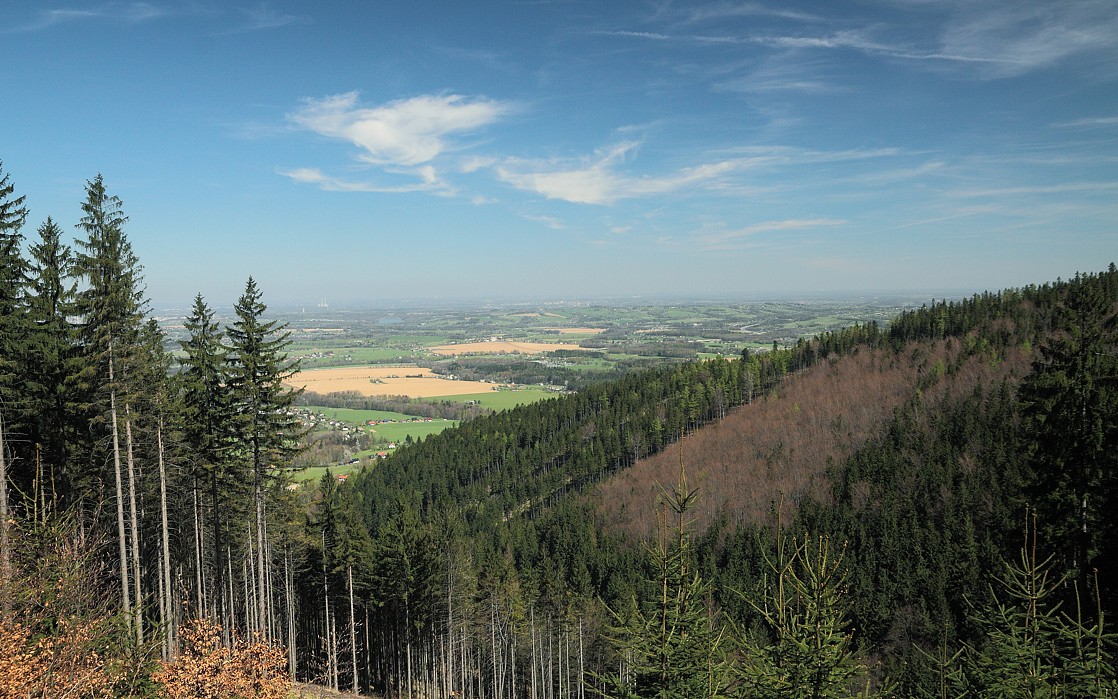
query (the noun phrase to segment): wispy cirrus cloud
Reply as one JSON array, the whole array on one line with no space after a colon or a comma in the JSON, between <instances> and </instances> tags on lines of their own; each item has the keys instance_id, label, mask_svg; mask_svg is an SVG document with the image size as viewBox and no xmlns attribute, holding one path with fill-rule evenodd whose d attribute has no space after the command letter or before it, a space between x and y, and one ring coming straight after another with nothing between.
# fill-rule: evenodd
<instances>
[{"instance_id":1,"label":"wispy cirrus cloud","mask_svg":"<svg viewBox=\"0 0 1118 699\"><path fill-rule=\"evenodd\" d=\"M317 168L297 168L289 170L279 169L278 173L300 183L317 185L325 191L379 193L404 193L423 192L450 195L455 193L453 188L438 180L432 168L424 168L419 173L421 181L402 185L386 185L365 181L346 180L326 175Z\"/></svg>"},{"instance_id":2,"label":"wispy cirrus cloud","mask_svg":"<svg viewBox=\"0 0 1118 699\"><path fill-rule=\"evenodd\" d=\"M822 20L820 16L778 6L767 6L759 3L745 2L722 2L687 8L684 19L685 23L696 23L715 22L738 17L769 17L804 22L817 22Z\"/></svg>"},{"instance_id":3,"label":"wispy cirrus cloud","mask_svg":"<svg viewBox=\"0 0 1118 699\"><path fill-rule=\"evenodd\" d=\"M518 189L534 192L547 198L585 204L609 205L623 199L638 198L669 193L685 188L711 182L737 168L739 164L733 159L684 168L671 175L656 177L635 177L618 172L618 167L639 147L637 142L629 141L613 145L577 162L534 162L509 159L493 168L500 180Z\"/></svg>"},{"instance_id":4,"label":"wispy cirrus cloud","mask_svg":"<svg viewBox=\"0 0 1118 699\"><path fill-rule=\"evenodd\" d=\"M144 2L120 3L112 2L88 8L56 8L40 10L33 18L21 25L13 25L8 31L30 32L42 30L60 25L89 20L104 20L131 23L139 23L177 14L172 9Z\"/></svg>"},{"instance_id":5,"label":"wispy cirrus cloud","mask_svg":"<svg viewBox=\"0 0 1118 699\"><path fill-rule=\"evenodd\" d=\"M1114 52L1118 47L1118 14L1109 0L1054 0L1047 2L1022 2L1008 0L994 3L962 3L959 10L948 20L940 38L943 55L970 59L988 64L983 70L984 76L990 78L1011 77L1052 65L1076 54L1103 51Z\"/></svg>"},{"instance_id":6,"label":"wispy cirrus cloud","mask_svg":"<svg viewBox=\"0 0 1118 699\"><path fill-rule=\"evenodd\" d=\"M1118 181L1098 181L1094 182L1075 182L1059 184L1029 185L968 189L951 192L952 197L998 197L1035 196L1081 194L1106 193L1118 191Z\"/></svg>"},{"instance_id":7,"label":"wispy cirrus cloud","mask_svg":"<svg viewBox=\"0 0 1118 699\"><path fill-rule=\"evenodd\" d=\"M299 22L305 21L305 18L295 15L276 11L263 2L254 7L239 10L249 21L244 30L251 31L276 28Z\"/></svg>"},{"instance_id":8,"label":"wispy cirrus cloud","mask_svg":"<svg viewBox=\"0 0 1118 699\"><path fill-rule=\"evenodd\" d=\"M748 240L760 234L836 227L846 225L847 221L839 219L823 218L810 218L808 219L793 219L766 221L739 228L727 230L705 231L693 234L692 239L699 247L709 250L728 250L748 246Z\"/></svg>"},{"instance_id":9,"label":"wispy cirrus cloud","mask_svg":"<svg viewBox=\"0 0 1118 699\"><path fill-rule=\"evenodd\" d=\"M1118 126L1118 115L1111 117L1098 117L1082 118L1069 121L1052 124L1052 126L1057 128L1080 129L1102 128Z\"/></svg>"},{"instance_id":10,"label":"wispy cirrus cloud","mask_svg":"<svg viewBox=\"0 0 1118 699\"><path fill-rule=\"evenodd\" d=\"M1024 3L1019 0L949 1L934 3L914 3L909 8L921 11L916 25L910 15L878 15L866 18L859 27L850 25L858 20L849 16L838 19L768 8L755 3L715 4L693 9L675 27L658 26L645 29L604 31L602 35L648 41L715 45L754 46L788 54L849 50L881 58L910 62L935 69L958 70L967 77L986 80L1008 78L1043 69L1080 54L1112 55L1118 51L1118 18L1112 0L1046 0ZM735 21L753 16L766 16L779 20L763 28ZM691 30L696 23L718 28L715 32L698 33ZM780 88L779 82L761 81L766 90ZM817 81L808 80L805 87L815 90ZM804 80L794 81L790 87L804 86ZM846 26L826 27L838 23Z\"/></svg>"}]
</instances>

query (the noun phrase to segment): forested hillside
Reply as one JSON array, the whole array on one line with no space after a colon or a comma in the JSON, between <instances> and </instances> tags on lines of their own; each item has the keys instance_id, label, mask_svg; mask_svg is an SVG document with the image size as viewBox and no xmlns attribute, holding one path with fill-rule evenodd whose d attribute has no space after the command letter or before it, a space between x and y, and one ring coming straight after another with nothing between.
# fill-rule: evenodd
<instances>
[{"instance_id":1,"label":"forested hillside","mask_svg":"<svg viewBox=\"0 0 1118 699\"><path fill-rule=\"evenodd\" d=\"M1051 576L1067 576L1048 601L1079 610L1084 627L1113 605L1113 526L1106 513L1114 511L1115 320L1118 276L1113 268L1099 275L932 305L898 317L889 327L859 326L733 363L719 360L635 375L550 402L483 419L404 451L356 484L371 531L381 531L386 517L429 523L434 536L472 544L443 562L450 576L429 601L432 610L483 602L506 645L487 650L509 664L521 632L534 638L533 614L559 620L558 636L595 629L580 662L606 662L620 646L600 645L609 609L636 609L631 600L656 599L656 563L642 543L662 536L666 524L661 505L683 466L698 495L687 507L692 556L720 613L740 627L763 627L757 604L771 571L777 516L786 537L821 537L843 548L845 606L854 645L875 662L874 676L906 695L922 695L964 673L962 655L952 669L939 655L984 647L979 613L999 601L992 588L1007 561L1017 561L1028 530L1051 559ZM408 638L435 646L470 637L433 611Z\"/></svg>"},{"instance_id":2,"label":"forested hillside","mask_svg":"<svg viewBox=\"0 0 1118 699\"><path fill-rule=\"evenodd\" d=\"M1114 693L1113 640L1102 621L1115 605L1118 426L1117 270L921 308L880 327L871 323L737 358L684 363L630 374L551 400L481 417L407 446L343 484L328 473L314 488L288 488L304 436L284 380L300 367L288 357L287 329L269 318L262 291L250 276L229 324L220 326L203 297L196 297L175 359L148 313L141 266L128 241L125 209L99 176L87 182L74 246L48 216L30 240L23 233L29 214L9 175L0 173L0 696L286 696L291 678L390 696L486 697L845 696L852 694L1023 696L1040 688L1075 697Z\"/></svg>"}]
</instances>

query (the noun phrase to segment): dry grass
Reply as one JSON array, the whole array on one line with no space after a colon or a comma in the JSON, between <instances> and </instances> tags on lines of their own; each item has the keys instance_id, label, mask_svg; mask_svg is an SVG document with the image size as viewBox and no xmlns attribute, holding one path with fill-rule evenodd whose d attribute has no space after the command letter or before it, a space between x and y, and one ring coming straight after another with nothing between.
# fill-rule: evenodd
<instances>
[{"instance_id":1,"label":"dry grass","mask_svg":"<svg viewBox=\"0 0 1118 699\"><path fill-rule=\"evenodd\" d=\"M464 343L438 346L428 348L428 351L445 356L468 354L537 354L557 350L582 350L578 345L565 343L547 343L504 341L486 341L484 342Z\"/></svg>"},{"instance_id":2,"label":"dry grass","mask_svg":"<svg viewBox=\"0 0 1118 699\"><path fill-rule=\"evenodd\" d=\"M450 380L438 377L427 368L412 366L367 366L363 367L345 367L309 370L298 373L287 382L291 386L324 395L335 392L355 391L365 396L404 395L415 398L424 398L479 393L496 390L495 384L482 382Z\"/></svg>"},{"instance_id":3,"label":"dry grass","mask_svg":"<svg viewBox=\"0 0 1118 699\"><path fill-rule=\"evenodd\" d=\"M367 699L367 697L373 695L362 695L345 692L336 691L317 685L301 683L297 683L292 687L291 699Z\"/></svg>"}]
</instances>

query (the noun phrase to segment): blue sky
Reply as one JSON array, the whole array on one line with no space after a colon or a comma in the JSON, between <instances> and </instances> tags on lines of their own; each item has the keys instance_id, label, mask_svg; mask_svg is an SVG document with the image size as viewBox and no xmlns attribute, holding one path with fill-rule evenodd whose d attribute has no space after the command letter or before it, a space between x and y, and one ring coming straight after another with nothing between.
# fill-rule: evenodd
<instances>
[{"instance_id":1,"label":"blue sky","mask_svg":"<svg viewBox=\"0 0 1118 699\"><path fill-rule=\"evenodd\" d=\"M100 172L131 218L127 229L155 305L185 304L199 291L216 306L231 305L251 273L271 303L375 303L387 298L623 296L673 294L761 297L774 293L997 289L1100 270L1118 257L1118 13L1112 0L908 0L845 2L410 1L405 2L46 2L6 2L0 27L0 161L31 208L28 238L48 215L69 229L77 221L85 181Z\"/></svg>"}]
</instances>

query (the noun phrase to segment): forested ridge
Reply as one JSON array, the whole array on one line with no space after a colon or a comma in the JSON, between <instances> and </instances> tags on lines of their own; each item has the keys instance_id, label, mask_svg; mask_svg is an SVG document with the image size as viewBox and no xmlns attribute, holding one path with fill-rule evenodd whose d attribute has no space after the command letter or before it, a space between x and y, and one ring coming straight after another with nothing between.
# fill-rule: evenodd
<instances>
[{"instance_id":1,"label":"forested ridge","mask_svg":"<svg viewBox=\"0 0 1118 699\"><path fill-rule=\"evenodd\" d=\"M1113 607L1113 554L1114 468L1115 304L1118 278L1113 266L1105 273L930 305L902 315L887 327L856 326L773 352L655 370L516 411L478 420L402 452L356 483L371 527L402 507L438 527L449 515L472 535L477 576L501 569L527 607L576 619L655 595L650 559L640 543L664 527L655 503L678 469L680 452L702 496L690 505L694 564L702 569L720 609L747 626L758 621L745 589L761 595L778 503L786 532L844 543L848 618L863 652L879 659L875 672L907 696L931 693L947 672L932 659L938 647L956 652L977 642L978 610L996 602L991 585L1006 561L1016 560L1033 516L1043 550L1054 555L1052 574L1068 576L1055 596L1090 620Z\"/></svg>"},{"instance_id":2,"label":"forested ridge","mask_svg":"<svg viewBox=\"0 0 1118 699\"><path fill-rule=\"evenodd\" d=\"M1116 399L1118 270L926 306L879 326L873 322L739 357L661 366L588 386L574 394L472 419L411 445L343 484L328 473L315 487L290 489L290 467L305 437L292 409L298 395L283 383L294 371L285 327L269 319L262 291L250 276L230 324L220 327L204 298L196 298L175 360L148 311L141 266L129 243L124 205L98 176L88 182L73 246L49 217L28 237L26 201L0 172L0 696L286 696L291 678L388 696L528 697L1007 696L1112 696L1115 690L1114 644L1104 621L1115 601Z\"/></svg>"}]
</instances>

